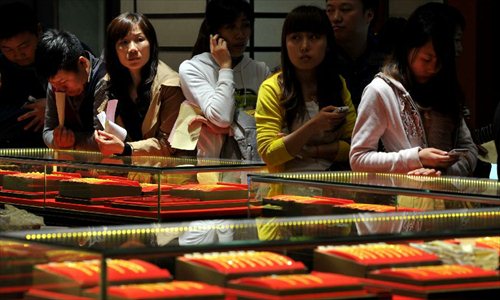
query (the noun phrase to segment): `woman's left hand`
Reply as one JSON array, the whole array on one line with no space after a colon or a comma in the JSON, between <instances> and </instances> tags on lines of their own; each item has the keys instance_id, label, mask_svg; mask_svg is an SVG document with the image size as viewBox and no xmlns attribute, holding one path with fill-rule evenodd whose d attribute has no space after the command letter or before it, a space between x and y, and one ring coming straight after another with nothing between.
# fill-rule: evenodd
<instances>
[{"instance_id":1,"label":"woman's left hand","mask_svg":"<svg viewBox=\"0 0 500 300\"><path fill-rule=\"evenodd\" d=\"M441 171L435 169L427 168L420 168L408 172L407 175L424 176L439 176L441 175Z\"/></svg>"},{"instance_id":2,"label":"woman's left hand","mask_svg":"<svg viewBox=\"0 0 500 300\"><path fill-rule=\"evenodd\" d=\"M110 156L116 154L121 154L123 151L125 146L124 142L114 135L100 130L96 130L94 134L95 140L99 148L101 153L106 156Z\"/></svg>"}]
</instances>

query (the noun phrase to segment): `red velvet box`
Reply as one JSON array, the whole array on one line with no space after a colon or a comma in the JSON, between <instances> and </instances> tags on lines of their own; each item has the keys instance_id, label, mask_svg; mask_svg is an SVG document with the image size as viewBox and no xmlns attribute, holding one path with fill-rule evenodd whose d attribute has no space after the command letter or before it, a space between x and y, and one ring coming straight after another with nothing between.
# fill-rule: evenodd
<instances>
[{"instance_id":1,"label":"red velvet box","mask_svg":"<svg viewBox=\"0 0 500 300\"><path fill-rule=\"evenodd\" d=\"M76 178L78 179L62 180L60 183L59 195L63 197L89 199L94 198L112 197L131 196L140 196L142 192L142 189L138 181L122 181L109 179L91 178Z\"/></svg>"},{"instance_id":2,"label":"red velvet box","mask_svg":"<svg viewBox=\"0 0 500 300\"><path fill-rule=\"evenodd\" d=\"M285 195L278 195L266 198L263 198L263 205L270 205L279 207L281 211L277 211L274 209L269 211L272 215L293 216L316 215L324 215L333 214L335 205L353 203L353 200L318 196L301 196L289 195L283 194Z\"/></svg>"},{"instance_id":3,"label":"red velvet box","mask_svg":"<svg viewBox=\"0 0 500 300\"><path fill-rule=\"evenodd\" d=\"M360 278L345 276L346 275L317 272L313 272L309 274L277 275L273 275L260 277L246 277L229 281L226 292L231 299L237 299L241 300L252 299L284 300L333 299L391 299L391 295L385 290L380 289L368 291L364 287Z\"/></svg>"},{"instance_id":4,"label":"red velvet box","mask_svg":"<svg viewBox=\"0 0 500 300\"><path fill-rule=\"evenodd\" d=\"M242 251L240 252L228 252L187 255L177 258L176 267L176 279L183 280L191 280L204 282L221 286L225 286L229 280L243 277L254 276L259 276L275 274L293 274L304 273L307 271L305 266L300 262L295 261L285 256L271 252L266 252Z\"/></svg>"},{"instance_id":5,"label":"red velvet box","mask_svg":"<svg viewBox=\"0 0 500 300\"><path fill-rule=\"evenodd\" d=\"M378 243L376 244L371 244L347 246L325 246L317 248L314 252L314 269L318 271L338 273L353 276L362 277L366 277L370 271L391 267L419 266L422 265L435 265L442 264L438 256L404 244L392 244Z\"/></svg>"},{"instance_id":6,"label":"red velvet box","mask_svg":"<svg viewBox=\"0 0 500 300\"><path fill-rule=\"evenodd\" d=\"M220 287L199 282L187 281L174 281L166 283L162 282L158 283L134 284L114 286L109 287L107 293L107 299L112 300L165 300L224 300L225 298L224 290ZM96 298L100 291L98 287L85 291L85 294Z\"/></svg>"},{"instance_id":7,"label":"red velvet box","mask_svg":"<svg viewBox=\"0 0 500 300\"><path fill-rule=\"evenodd\" d=\"M173 188L167 192L171 195L177 197L192 198L199 199L203 201L208 200L215 200L238 199L248 199L248 189L247 185L241 184L229 184L219 183L217 184L187 184Z\"/></svg>"},{"instance_id":8,"label":"red velvet box","mask_svg":"<svg viewBox=\"0 0 500 300\"><path fill-rule=\"evenodd\" d=\"M7 175L3 176L3 189L6 190L17 191L30 192L34 192L55 191L59 190L59 181L66 179L77 178L81 175L77 173L64 173L60 172L52 174L47 174L36 172L31 172L29 173L19 173Z\"/></svg>"},{"instance_id":9,"label":"red velvet box","mask_svg":"<svg viewBox=\"0 0 500 300\"><path fill-rule=\"evenodd\" d=\"M35 266L34 277L34 288L59 292L76 295L81 295L84 289L93 287L99 285L101 280L101 260L84 260L86 261L66 262L56 262ZM166 270L145 261L134 259L129 260L115 259L109 259L107 262L107 281L109 285L113 285L133 283L163 282L171 280L171 274Z\"/></svg>"},{"instance_id":10,"label":"red velvet box","mask_svg":"<svg viewBox=\"0 0 500 300\"><path fill-rule=\"evenodd\" d=\"M368 277L374 280L370 284L391 289L394 294L429 299L497 299L500 294L500 279L498 271L486 270L477 267L464 265L440 265L438 266L427 266L383 269L370 272Z\"/></svg>"}]
</instances>

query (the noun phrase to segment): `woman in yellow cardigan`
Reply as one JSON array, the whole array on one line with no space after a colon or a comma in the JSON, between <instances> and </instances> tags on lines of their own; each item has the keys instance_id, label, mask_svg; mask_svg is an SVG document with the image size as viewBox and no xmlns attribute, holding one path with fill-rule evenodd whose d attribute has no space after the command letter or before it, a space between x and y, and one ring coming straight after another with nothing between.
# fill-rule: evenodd
<instances>
[{"instance_id":1,"label":"woman in yellow cardigan","mask_svg":"<svg viewBox=\"0 0 500 300\"><path fill-rule=\"evenodd\" d=\"M351 136L356 117L356 113L344 80L340 75L335 64L335 47L333 30L324 12L319 8L312 6L299 6L289 13L283 26L281 48L281 70L263 82L259 90L256 110L257 140L259 153L271 172L290 171L321 171L333 169L345 169L348 164Z\"/></svg>"}]
</instances>

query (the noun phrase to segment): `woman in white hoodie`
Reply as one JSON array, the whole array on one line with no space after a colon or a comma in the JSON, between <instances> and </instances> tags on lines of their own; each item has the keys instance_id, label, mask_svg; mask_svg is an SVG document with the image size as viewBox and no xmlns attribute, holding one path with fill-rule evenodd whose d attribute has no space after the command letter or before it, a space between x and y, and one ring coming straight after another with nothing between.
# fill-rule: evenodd
<instances>
[{"instance_id":1,"label":"woman in white hoodie","mask_svg":"<svg viewBox=\"0 0 500 300\"><path fill-rule=\"evenodd\" d=\"M477 157L477 149L462 116L460 107L463 97L458 81L455 66L454 27L428 4L416 9L409 19L401 39L396 46L394 54L371 83L364 89L353 134L350 153L350 163L353 171L404 173L419 175L439 175L470 176L475 168ZM465 148L463 155L456 156L450 152L455 148ZM384 147L381 151L379 140Z\"/></svg>"},{"instance_id":2,"label":"woman in white hoodie","mask_svg":"<svg viewBox=\"0 0 500 300\"><path fill-rule=\"evenodd\" d=\"M251 109L255 108L256 94L262 81L271 73L265 63L252 60L244 55L251 33L251 26L253 19L253 12L248 2L244 0L213 0L207 3L204 21L200 29L200 33L194 49L192 58L183 62L179 68L182 89L186 99L200 108L206 125L202 127L197 146L197 157L220 158L221 149L234 118L235 110L239 108Z\"/></svg>"}]
</instances>

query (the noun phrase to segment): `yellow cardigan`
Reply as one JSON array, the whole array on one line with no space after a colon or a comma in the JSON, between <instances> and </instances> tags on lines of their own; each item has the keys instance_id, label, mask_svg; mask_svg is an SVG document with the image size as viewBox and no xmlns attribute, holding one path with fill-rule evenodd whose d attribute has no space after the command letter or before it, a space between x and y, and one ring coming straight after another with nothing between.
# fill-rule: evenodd
<instances>
[{"instance_id":1,"label":"yellow cardigan","mask_svg":"<svg viewBox=\"0 0 500 300\"><path fill-rule=\"evenodd\" d=\"M280 73L276 73L263 82L258 93L258 98L255 115L256 121L258 150L259 154L267 165L270 172L279 172L284 170L284 163L295 158L289 154L285 146L283 139L279 134L282 133L286 122L285 117L285 111L280 102L282 95L282 91L278 83L278 77ZM332 158L333 162L349 162L350 141L356 118L356 114L355 109L352 103L350 94L346 86L345 80L341 76L342 86L342 98L345 105L350 107L346 117L346 121L341 128L343 132L339 142L339 150L336 156Z\"/></svg>"}]
</instances>

